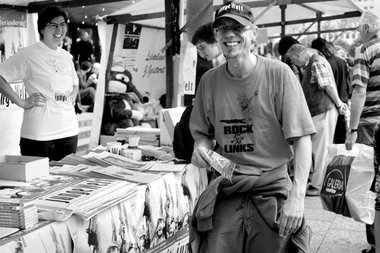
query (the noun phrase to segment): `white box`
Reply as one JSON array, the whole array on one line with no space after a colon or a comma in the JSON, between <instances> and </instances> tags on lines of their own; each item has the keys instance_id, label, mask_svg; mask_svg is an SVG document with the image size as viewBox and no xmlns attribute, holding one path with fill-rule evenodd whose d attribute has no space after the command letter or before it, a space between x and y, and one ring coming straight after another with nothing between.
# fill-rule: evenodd
<instances>
[{"instance_id":1,"label":"white box","mask_svg":"<svg viewBox=\"0 0 380 253\"><path fill-rule=\"evenodd\" d=\"M26 156L8 155L0 156L0 179L5 180L21 181L25 182L30 180L36 178L49 175L49 159L46 157Z\"/></svg>"}]
</instances>

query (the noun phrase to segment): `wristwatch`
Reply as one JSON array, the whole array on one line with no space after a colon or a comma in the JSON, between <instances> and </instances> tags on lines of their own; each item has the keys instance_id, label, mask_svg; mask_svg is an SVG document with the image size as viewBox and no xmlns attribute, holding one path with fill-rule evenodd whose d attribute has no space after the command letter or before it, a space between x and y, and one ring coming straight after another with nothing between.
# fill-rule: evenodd
<instances>
[{"instance_id":1,"label":"wristwatch","mask_svg":"<svg viewBox=\"0 0 380 253\"><path fill-rule=\"evenodd\" d=\"M358 131L357 127L356 129L352 129L349 131L350 133L357 132Z\"/></svg>"}]
</instances>

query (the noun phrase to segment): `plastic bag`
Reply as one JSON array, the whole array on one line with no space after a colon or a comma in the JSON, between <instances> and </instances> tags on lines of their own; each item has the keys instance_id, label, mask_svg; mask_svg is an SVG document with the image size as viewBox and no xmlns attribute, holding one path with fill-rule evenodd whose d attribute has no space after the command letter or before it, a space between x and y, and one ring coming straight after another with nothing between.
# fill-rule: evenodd
<instances>
[{"instance_id":1,"label":"plastic bag","mask_svg":"<svg viewBox=\"0 0 380 253\"><path fill-rule=\"evenodd\" d=\"M355 144L352 150L346 150L345 144L333 144L328 147L328 153L326 161L326 173L321 191L321 195L323 206L326 209L345 216L351 217L356 220L368 224L373 224L375 211L374 208L376 195L369 190L371 186L375 173L373 165L373 148L363 144Z\"/></svg>"},{"instance_id":2,"label":"plastic bag","mask_svg":"<svg viewBox=\"0 0 380 253\"><path fill-rule=\"evenodd\" d=\"M236 166L236 164L230 160L219 154L211 150L209 154L212 161L210 165L213 168L217 171L224 177L229 180L233 179L232 178L233 172Z\"/></svg>"}]
</instances>

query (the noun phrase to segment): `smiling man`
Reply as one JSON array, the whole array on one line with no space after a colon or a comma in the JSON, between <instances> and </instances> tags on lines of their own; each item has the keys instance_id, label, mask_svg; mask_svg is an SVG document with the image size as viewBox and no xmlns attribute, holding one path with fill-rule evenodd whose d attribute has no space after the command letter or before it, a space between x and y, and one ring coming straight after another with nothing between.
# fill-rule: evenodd
<instances>
[{"instance_id":1,"label":"smiling man","mask_svg":"<svg viewBox=\"0 0 380 253\"><path fill-rule=\"evenodd\" d=\"M214 178L201 196L193 213L190 237L192 252L222 253L263 252L289 252L289 240L294 236L304 243L301 247L308 247L308 239L299 235L307 235L307 229L303 220L306 185L311 163L311 135L315 134L315 129L300 85L290 68L282 62L256 55L250 52L256 40L257 30L249 7L240 3L228 2L217 10L213 25L219 45L222 50L227 62L205 73L202 77L195 100L190 122L190 128L195 141L192 163L201 168L209 168L213 161L211 149L237 164L231 182L214 172ZM292 184L287 173L287 164L293 157L295 165L295 176Z\"/></svg>"}]
</instances>

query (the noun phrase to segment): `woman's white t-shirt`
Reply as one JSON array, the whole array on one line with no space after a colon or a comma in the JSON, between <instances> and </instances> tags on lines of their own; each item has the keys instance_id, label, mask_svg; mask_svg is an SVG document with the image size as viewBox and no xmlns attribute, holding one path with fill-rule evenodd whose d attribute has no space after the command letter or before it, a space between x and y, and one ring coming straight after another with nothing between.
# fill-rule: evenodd
<instances>
[{"instance_id":1,"label":"woman's white t-shirt","mask_svg":"<svg viewBox=\"0 0 380 253\"><path fill-rule=\"evenodd\" d=\"M25 109L21 131L21 137L35 140L44 141L58 139L73 136L78 134L78 122L73 105L72 99L70 95L73 90L73 87L78 85L78 80L71 55L66 51L60 48L54 51L41 42L36 43L23 49L0 65L0 74L8 82L19 80L23 80L25 87L28 96L37 92L42 93L47 99L45 106L35 106L29 109Z\"/></svg>"}]
</instances>

